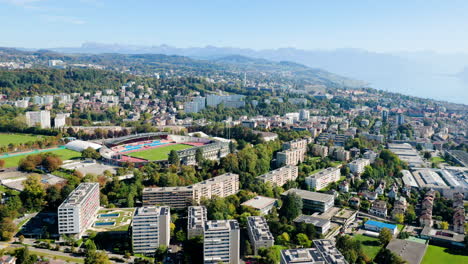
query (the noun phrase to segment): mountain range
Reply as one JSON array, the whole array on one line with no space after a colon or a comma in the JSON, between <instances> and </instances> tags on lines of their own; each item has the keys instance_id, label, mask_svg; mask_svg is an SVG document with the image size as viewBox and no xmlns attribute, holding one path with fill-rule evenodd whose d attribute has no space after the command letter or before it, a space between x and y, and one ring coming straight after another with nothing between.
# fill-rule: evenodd
<instances>
[{"instance_id":1,"label":"mountain range","mask_svg":"<svg viewBox=\"0 0 468 264\"><path fill-rule=\"evenodd\" d=\"M318 68L341 75L370 83L371 87L388 91L435 99L461 103L468 103L468 74L465 69L468 65L468 54L462 53L443 54L430 51L410 52L373 52L360 49L312 50L305 50L293 48L287 48L256 50L252 49L208 46L204 47L182 48L173 47L168 45L148 46L91 43L90 42L74 48L55 48L51 50L68 53L104 53L108 52L130 54L139 54L150 53L186 56L199 59L214 59L232 55L239 55L254 58L258 58L276 61L291 61L314 68Z\"/></svg>"}]
</instances>

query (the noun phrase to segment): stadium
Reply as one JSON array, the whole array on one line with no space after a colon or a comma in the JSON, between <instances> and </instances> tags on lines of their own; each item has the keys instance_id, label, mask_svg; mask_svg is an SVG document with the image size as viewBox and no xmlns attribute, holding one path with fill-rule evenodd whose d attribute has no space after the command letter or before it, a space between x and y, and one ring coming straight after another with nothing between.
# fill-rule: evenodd
<instances>
[{"instance_id":1,"label":"stadium","mask_svg":"<svg viewBox=\"0 0 468 264\"><path fill-rule=\"evenodd\" d=\"M126 163L132 163L138 167L150 162L155 162L165 164L167 163L169 153L173 150L177 151L181 164L188 165L192 165L196 164L195 154L199 148L205 159L216 160L229 154L229 140L218 139L214 139L179 135L175 135L163 132L148 133L138 134L106 140L103 143L103 147L99 150L103 159L114 165L122 165Z\"/></svg>"}]
</instances>

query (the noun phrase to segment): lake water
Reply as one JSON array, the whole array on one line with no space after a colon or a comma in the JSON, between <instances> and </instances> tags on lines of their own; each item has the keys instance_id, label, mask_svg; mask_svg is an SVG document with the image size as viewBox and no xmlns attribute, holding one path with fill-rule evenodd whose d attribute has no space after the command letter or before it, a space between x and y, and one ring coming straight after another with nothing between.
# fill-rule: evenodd
<instances>
[{"instance_id":1,"label":"lake water","mask_svg":"<svg viewBox=\"0 0 468 264\"><path fill-rule=\"evenodd\" d=\"M414 74L406 76L404 75L394 75L378 74L380 75L367 76L367 80L371 85L371 87L391 92L395 92L420 97L465 104L468 105L468 81L457 77L448 75Z\"/></svg>"}]
</instances>

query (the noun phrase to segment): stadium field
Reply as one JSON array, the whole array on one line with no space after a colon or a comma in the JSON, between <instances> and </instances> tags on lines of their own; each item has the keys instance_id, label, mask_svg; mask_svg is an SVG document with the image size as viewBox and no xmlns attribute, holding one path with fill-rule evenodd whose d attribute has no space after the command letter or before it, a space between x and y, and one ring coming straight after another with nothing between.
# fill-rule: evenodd
<instances>
[{"instance_id":1,"label":"stadium field","mask_svg":"<svg viewBox=\"0 0 468 264\"><path fill-rule=\"evenodd\" d=\"M144 150L142 151L129 153L125 155L137 158L140 158L152 161L160 160L164 160L168 159L168 156L171 150L182 150L194 147L190 145L180 144L173 144L175 145L164 146L151 149Z\"/></svg>"},{"instance_id":2,"label":"stadium field","mask_svg":"<svg viewBox=\"0 0 468 264\"><path fill-rule=\"evenodd\" d=\"M16 167L18 166L19 161L29 155L41 153L50 152L56 154L63 160L68 160L81 157L81 153L75 151L59 148L61 149L40 150L33 151L25 153L21 155L17 155L9 157L5 155L1 156L0 155L0 159L5 160L5 168Z\"/></svg>"},{"instance_id":3,"label":"stadium field","mask_svg":"<svg viewBox=\"0 0 468 264\"><path fill-rule=\"evenodd\" d=\"M0 146L4 146L10 144L10 143L17 144L23 143L36 141L43 136L27 134L14 134L0 133Z\"/></svg>"}]
</instances>

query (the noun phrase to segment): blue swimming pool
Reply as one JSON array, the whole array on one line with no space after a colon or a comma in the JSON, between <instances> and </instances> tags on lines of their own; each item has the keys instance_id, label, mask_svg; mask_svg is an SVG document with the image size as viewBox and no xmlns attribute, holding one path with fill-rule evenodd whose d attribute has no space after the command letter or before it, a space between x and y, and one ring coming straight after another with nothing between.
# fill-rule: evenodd
<instances>
[{"instance_id":1,"label":"blue swimming pool","mask_svg":"<svg viewBox=\"0 0 468 264\"><path fill-rule=\"evenodd\" d=\"M115 222L99 222L95 223L95 226L111 226L115 225Z\"/></svg>"},{"instance_id":2,"label":"blue swimming pool","mask_svg":"<svg viewBox=\"0 0 468 264\"><path fill-rule=\"evenodd\" d=\"M102 218L111 217L118 217L119 215L119 213L111 213L107 214L101 214L98 216Z\"/></svg>"}]
</instances>

